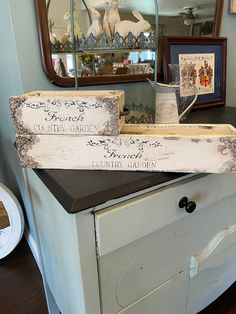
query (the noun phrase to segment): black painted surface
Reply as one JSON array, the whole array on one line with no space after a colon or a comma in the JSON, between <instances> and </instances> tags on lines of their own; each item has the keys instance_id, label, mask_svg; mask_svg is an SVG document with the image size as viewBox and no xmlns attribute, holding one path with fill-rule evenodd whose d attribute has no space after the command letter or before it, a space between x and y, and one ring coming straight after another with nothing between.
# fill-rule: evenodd
<instances>
[{"instance_id":1,"label":"black painted surface","mask_svg":"<svg viewBox=\"0 0 236 314\"><path fill-rule=\"evenodd\" d=\"M136 172L118 171L79 170L35 170L36 173L65 209L68 213L75 213L100 204L112 199L117 198L160 184L173 180L184 175L179 173ZM224 123L228 123L236 126L236 108L232 107L219 107L190 112L187 123L208 123L213 124Z\"/></svg>"},{"instance_id":2,"label":"black painted surface","mask_svg":"<svg viewBox=\"0 0 236 314\"><path fill-rule=\"evenodd\" d=\"M117 171L77 170L37 170L36 172L41 179L62 205L69 213L74 213L103 203L109 200L130 194L147 188L156 185L169 181L184 175L185 174L171 173L166 173L134 172Z\"/></svg>"},{"instance_id":3,"label":"black painted surface","mask_svg":"<svg viewBox=\"0 0 236 314\"><path fill-rule=\"evenodd\" d=\"M229 107L225 106L227 107L222 107L205 109L191 112L188 117L189 118L185 121L188 123L200 123L219 124L231 124L236 127L236 108L234 107Z\"/></svg>"}]
</instances>

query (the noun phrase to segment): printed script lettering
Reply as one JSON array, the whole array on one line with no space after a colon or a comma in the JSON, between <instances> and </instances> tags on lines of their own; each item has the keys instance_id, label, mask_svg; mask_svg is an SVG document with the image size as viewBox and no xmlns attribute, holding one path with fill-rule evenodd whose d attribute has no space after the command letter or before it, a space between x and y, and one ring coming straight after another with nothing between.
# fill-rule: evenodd
<instances>
[{"instance_id":1,"label":"printed script lettering","mask_svg":"<svg viewBox=\"0 0 236 314\"><path fill-rule=\"evenodd\" d=\"M76 134L78 133L83 134L95 134L99 132L99 130L97 126L93 125L71 125L67 126L62 124L55 124L45 125L37 124L35 125L34 126L34 132L37 133L64 133L68 132Z\"/></svg>"},{"instance_id":2,"label":"printed script lettering","mask_svg":"<svg viewBox=\"0 0 236 314\"><path fill-rule=\"evenodd\" d=\"M153 161L129 161L127 164L123 161L109 161L105 160L107 161L93 161L92 163L92 167L95 169L129 169L134 170L138 169L149 170L156 170L157 168L157 162Z\"/></svg>"},{"instance_id":3,"label":"printed script lettering","mask_svg":"<svg viewBox=\"0 0 236 314\"><path fill-rule=\"evenodd\" d=\"M91 161L91 164L94 169L115 169L146 170L155 170L158 168L157 159L158 155L158 151L162 148L162 144L158 141L155 140L151 141L146 139L132 138L127 138L123 139L119 137L116 138L109 138L98 140L92 140L92 139L87 142L87 146L93 147L94 155L96 155L96 149L97 151L97 155L103 154L103 159ZM147 160L150 158L152 160ZM131 153L125 152L127 151Z\"/></svg>"},{"instance_id":4,"label":"printed script lettering","mask_svg":"<svg viewBox=\"0 0 236 314\"><path fill-rule=\"evenodd\" d=\"M108 149L107 152L108 153L104 155L104 158L110 158L127 159L141 159L143 157L141 152L139 152L135 154L124 154L118 153L116 149Z\"/></svg>"},{"instance_id":5,"label":"printed script lettering","mask_svg":"<svg viewBox=\"0 0 236 314\"><path fill-rule=\"evenodd\" d=\"M48 111L47 114L48 115L45 119L45 121L50 122L83 122L85 113L83 112L79 113L79 115L77 116L61 116L55 111Z\"/></svg>"}]
</instances>

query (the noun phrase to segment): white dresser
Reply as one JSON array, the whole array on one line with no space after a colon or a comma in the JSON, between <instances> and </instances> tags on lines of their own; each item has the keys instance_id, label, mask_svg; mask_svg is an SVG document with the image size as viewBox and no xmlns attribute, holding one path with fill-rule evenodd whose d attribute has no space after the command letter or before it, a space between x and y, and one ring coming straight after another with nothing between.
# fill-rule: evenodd
<instances>
[{"instance_id":1,"label":"white dresser","mask_svg":"<svg viewBox=\"0 0 236 314\"><path fill-rule=\"evenodd\" d=\"M196 313L212 301L236 279L236 188L234 175L209 175L204 177L199 176L127 201L96 213L95 217L98 253L98 266L103 314L119 313L136 314L146 313L151 314L169 314ZM184 195L197 204L194 213L187 213L185 208L179 208L179 202Z\"/></svg>"},{"instance_id":2,"label":"white dresser","mask_svg":"<svg viewBox=\"0 0 236 314\"><path fill-rule=\"evenodd\" d=\"M120 313L131 314L195 314L214 300L236 280L236 175L195 175L163 187L157 186L149 190L105 203L96 207L71 215L67 213L32 170L26 170L25 175L32 198L32 203L43 271L48 295L49 290L62 314L116 314ZM39 186L40 181L42 189L34 189L35 185ZM183 202L183 197L188 197L187 202ZM51 308L50 312L55 313Z\"/></svg>"}]
</instances>

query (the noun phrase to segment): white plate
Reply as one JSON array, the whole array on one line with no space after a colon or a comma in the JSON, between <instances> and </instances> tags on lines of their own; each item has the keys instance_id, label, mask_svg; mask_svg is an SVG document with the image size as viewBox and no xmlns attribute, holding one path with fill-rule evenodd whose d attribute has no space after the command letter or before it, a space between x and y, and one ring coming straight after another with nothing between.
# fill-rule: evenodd
<instances>
[{"instance_id":1,"label":"white plate","mask_svg":"<svg viewBox=\"0 0 236 314\"><path fill-rule=\"evenodd\" d=\"M0 200L3 204L7 212L10 222L10 226L6 228L0 230L0 260L6 256L16 247L20 240L23 234L24 228L24 219L21 207L19 203L13 193L2 184L0 182Z\"/></svg>"}]
</instances>

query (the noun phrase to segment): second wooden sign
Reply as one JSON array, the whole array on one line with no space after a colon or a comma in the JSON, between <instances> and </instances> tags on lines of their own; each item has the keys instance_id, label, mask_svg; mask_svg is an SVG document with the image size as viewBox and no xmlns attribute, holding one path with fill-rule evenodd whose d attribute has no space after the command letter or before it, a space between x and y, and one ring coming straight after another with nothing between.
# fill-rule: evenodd
<instances>
[{"instance_id":1,"label":"second wooden sign","mask_svg":"<svg viewBox=\"0 0 236 314\"><path fill-rule=\"evenodd\" d=\"M125 122L124 118L121 114L124 108L124 91L119 90L109 91L94 91L76 91L34 92L15 97L10 97L10 106L15 127L18 134L43 134L100 135L118 135L120 129Z\"/></svg>"},{"instance_id":2,"label":"second wooden sign","mask_svg":"<svg viewBox=\"0 0 236 314\"><path fill-rule=\"evenodd\" d=\"M52 135L18 135L16 139L17 148L20 156L21 162L24 167L40 168L110 170L147 171L192 172L213 173L236 172L236 130L229 125L133 125L126 124L122 129L122 133L118 136L84 136Z\"/></svg>"}]
</instances>

